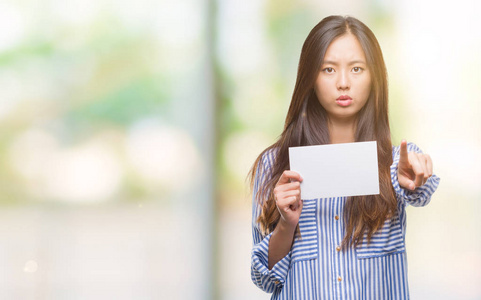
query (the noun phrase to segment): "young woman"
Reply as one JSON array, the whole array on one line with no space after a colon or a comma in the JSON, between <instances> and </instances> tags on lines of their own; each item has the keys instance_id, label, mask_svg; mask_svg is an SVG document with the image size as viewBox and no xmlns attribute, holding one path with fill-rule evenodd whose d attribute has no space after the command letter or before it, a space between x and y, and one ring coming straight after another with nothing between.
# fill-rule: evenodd
<instances>
[{"instance_id":1,"label":"young woman","mask_svg":"<svg viewBox=\"0 0 481 300\"><path fill-rule=\"evenodd\" d=\"M415 145L404 140L396 147L392 147L388 115L388 90L386 69L380 47L372 31L358 20L351 17L331 16L324 19L312 29L302 48L296 84L282 134L278 140L259 155L251 171L251 179L253 190L253 244L251 274L253 282L266 292L273 293L272 299L408 299L409 295L405 241L406 218L405 206L426 206L439 183L439 178L432 173L432 159ZM288 147L367 141L377 141L379 169L380 194L376 195L314 199L303 199L300 186L301 175L289 169Z\"/></svg>"}]
</instances>

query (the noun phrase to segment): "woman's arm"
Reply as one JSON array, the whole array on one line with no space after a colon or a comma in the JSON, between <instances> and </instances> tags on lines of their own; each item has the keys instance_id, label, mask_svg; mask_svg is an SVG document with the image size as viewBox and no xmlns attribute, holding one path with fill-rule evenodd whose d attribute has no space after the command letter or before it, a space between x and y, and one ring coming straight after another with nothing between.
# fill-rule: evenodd
<instances>
[{"instance_id":1,"label":"woman's arm","mask_svg":"<svg viewBox=\"0 0 481 300\"><path fill-rule=\"evenodd\" d=\"M291 248L298 219L294 226L288 224L293 224L295 220L291 220L291 222L280 221L273 232L265 236L261 232L257 220L262 211L262 205L256 200L256 195L266 178L265 174L259 174L261 168L257 168L254 181L253 196L252 222L253 246L251 261L251 277L253 282L260 288L266 292L271 293L277 288L282 288L287 276L290 267L291 255ZM277 202L281 202L281 206L286 210L295 211L300 214L302 208L302 203L295 204L291 203L293 192L286 186L276 190L277 196ZM263 170L270 170L273 161L271 152L266 153L261 161L264 165ZM297 185L290 182L291 187Z\"/></svg>"},{"instance_id":2,"label":"woman's arm","mask_svg":"<svg viewBox=\"0 0 481 300\"><path fill-rule=\"evenodd\" d=\"M271 236L269 245L268 256L268 268L270 271L277 262L278 262L290 252L293 243L295 231L296 227L292 227L282 221L280 221L277 225Z\"/></svg>"}]
</instances>

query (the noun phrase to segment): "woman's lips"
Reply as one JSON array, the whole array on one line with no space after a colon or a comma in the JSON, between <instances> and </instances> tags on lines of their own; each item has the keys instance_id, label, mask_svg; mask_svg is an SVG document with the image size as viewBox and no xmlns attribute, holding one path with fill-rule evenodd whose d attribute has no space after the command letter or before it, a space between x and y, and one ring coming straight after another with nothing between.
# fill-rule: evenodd
<instances>
[{"instance_id":1,"label":"woman's lips","mask_svg":"<svg viewBox=\"0 0 481 300\"><path fill-rule=\"evenodd\" d=\"M336 102L339 106L346 107L352 104L353 101L352 98L346 95L343 95L336 99Z\"/></svg>"}]
</instances>

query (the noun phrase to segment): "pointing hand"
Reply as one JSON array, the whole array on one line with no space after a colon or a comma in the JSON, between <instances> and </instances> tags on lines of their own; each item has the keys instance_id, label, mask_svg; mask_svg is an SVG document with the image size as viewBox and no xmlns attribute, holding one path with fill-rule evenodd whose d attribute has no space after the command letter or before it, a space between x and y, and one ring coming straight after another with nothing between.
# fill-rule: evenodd
<instances>
[{"instance_id":1,"label":"pointing hand","mask_svg":"<svg viewBox=\"0 0 481 300\"><path fill-rule=\"evenodd\" d=\"M432 160L428 154L424 154L412 152L408 153L407 148L407 141L402 139L400 149L400 158L398 166L398 179L400 186L404 188L412 191L416 188L421 186L425 184L428 179L432 176L433 172Z\"/></svg>"}]
</instances>

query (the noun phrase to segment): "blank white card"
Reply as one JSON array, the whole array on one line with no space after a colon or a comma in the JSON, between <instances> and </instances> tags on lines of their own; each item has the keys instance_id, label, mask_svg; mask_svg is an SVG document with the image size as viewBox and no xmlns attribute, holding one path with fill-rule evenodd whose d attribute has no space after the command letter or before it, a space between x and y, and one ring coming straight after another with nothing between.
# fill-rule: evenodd
<instances>
[{"instance_id":1,"label":"blank white card","mask_svg":"<svg viewBox=\"0 0 481 300\"><path fill-rule=\"evenodd\" d=\"M301 186L301 199L307 199L348 196L379 194L379 186L377 145L376 141L364 142L295 147L289 147L289 157L291 170L298 172L303 179Z\"/></svg>"}]
</instances>

